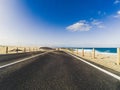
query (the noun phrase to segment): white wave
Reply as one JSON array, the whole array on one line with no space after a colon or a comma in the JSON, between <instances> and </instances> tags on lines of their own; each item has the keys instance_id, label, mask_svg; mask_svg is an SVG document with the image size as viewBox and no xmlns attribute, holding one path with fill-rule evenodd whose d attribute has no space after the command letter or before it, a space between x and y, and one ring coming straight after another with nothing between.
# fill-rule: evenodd
<instances>
[{"instance_id":1,"label":"white wave","mask_svg":"<svg viewBox=\"0 0 120 90\"><path fill-rule=\"evenodd\" d=\"M117 53L105 52L101 52L96 50L97 53L108 55L117 55Z\"/></svg>"},{"instance_id":2,"label":"white wave","mask_svg":"<svg viewBox=\"0 0 120 90\"><path fill-rule=\"evenodd\" d=\"M84 49L85 52L92 52L92 49ZM78 49L78 52L81 52L82 50L83 49ZM76 51L77 51L77 49L73 49Z\"/></svg>"},{"instance_id":3,"label":"white wave","mask_svg":"<svg viewBox=\"0 0 120 90\"><path fill-rule=\"evenodd\" d=\"M98 53L108 55L117 55L117 53L111 53L110 50L104 51L106 52L101 52L97 50L95 50L97 54ZM85 52L92 52L92 49L84 49ZM83 49L78 49L78 52L81 52L82 50ZM77 51L77 49L73 49L76 51Z\"/></svg>"}]
</instances>

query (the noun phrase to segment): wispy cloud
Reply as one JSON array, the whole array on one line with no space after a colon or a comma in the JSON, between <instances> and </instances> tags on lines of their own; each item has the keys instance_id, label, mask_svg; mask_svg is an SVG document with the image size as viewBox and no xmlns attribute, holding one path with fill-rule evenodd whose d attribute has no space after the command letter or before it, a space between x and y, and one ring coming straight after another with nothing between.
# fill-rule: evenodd
<instances>
[{"instance_id":1,"label":"wispy cloud","mask_svg":"<svg viewBox=\"0 0 120 90\"><path fill-rule=\"evenodd\" d=\"M95 27L99 28L103 28L106 27L102 24L104 23L98 20L94 20L90 23Z\"/></svg>"},{"instance_id":2,"label":"wispy cloud","mask_svg":"<svg viewBox=\"0 0 120 90\"><path fill-rule=\"evenodd\" d=\"M89 22L85 20L80 20L80 21L73 24L65 28L67 29L67 30L75 32L76 31L88 31L94 28L104 28L105 27L101 21L97 20L93 19L95 20L93 20L90 22Z\"/></svg>"},{"instance_id":3,"label":"wispy cloud","mask_svg":"<svg viewBox=\"0 0 120 90\"><path fill-rule=\"evenodd\" d=\"M115 4L116 4L120 3L120 0L115 0L114 3Z\"/></svg>"},{"instance_id":4,"label":"wispy cloud","mask_svg":"<svg viewBox=\"0 0 120 90\"><path fill-rule=\"evenodd\" d=\"M98 11L98 15L103 16L107 15L106 14L106 12Z\"/></svg>"},{"instance_id":5,"label":"wispy cloud","mask_svg":"<svg viewBox=\"0 0 120 90\"><path fill-rule=\"evenodd\" d=\"M82 20L78 22L73 24L73 25L68 26L66 29L72 31L88 31L93 27L90 25L89 24L86 20Z\"/></svg>"},{"instance_id":6,"label":"wispy cloud","mask_svg":"<svg viewBox=\"0 0 120 90\"><path fill-rule=\"evenodd\" d=\"M120 18L120 10L116 12L118 13L115 15L114 14L114 18Z\"/></svg>"}]
</instances>

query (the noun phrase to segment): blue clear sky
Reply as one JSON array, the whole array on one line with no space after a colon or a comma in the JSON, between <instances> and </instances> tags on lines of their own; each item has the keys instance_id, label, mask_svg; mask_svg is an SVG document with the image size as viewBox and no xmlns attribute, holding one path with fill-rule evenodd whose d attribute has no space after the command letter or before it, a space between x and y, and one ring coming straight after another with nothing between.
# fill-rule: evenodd
<instances>
[{"instance_id":1,"label":"blue clear sky","mask_svg":"<svg viewBox=\"0 0 120 90\"><path fill-rule=\"evenodd\" d=\"M111 46L119 46L120 44L120 39L119 41L120 35L117 33L120 33L120 0L3 0L5 1L0 1L0 13L2 13L0 17L2 20L0 21L1 27L0 32L1 37L0 38L1 44L12 44L25 45L54 46L75 46L79 47L83 46L87 47L94 46L106 46L104 47Z\"/></svg>"},{"instance_id":2,"label":"blue clear sky","mask_svg":"<svg viewBox=\"0 0 120 90\"><path fill-rule=\"evenodd\" d=\"M21 3L26 7L24 8L30 11L29 15L30 14L33 15L34 18L38 20L40 18L41 20L41 18L45 21L51 24L51 23L55 25L62 26L68 25L73 23L74 22L81 20L90 20L90 18L92 18L101 19L105 17L106 15L99 15L98 12L103 13L107 13L107 15L112 14L113 13L117 11L120 7L117 7L113 4L114 0L104 1L106 0L91 0L93 1L89 0L22 0L22 2Z\"/></svg>"}]
</instances>

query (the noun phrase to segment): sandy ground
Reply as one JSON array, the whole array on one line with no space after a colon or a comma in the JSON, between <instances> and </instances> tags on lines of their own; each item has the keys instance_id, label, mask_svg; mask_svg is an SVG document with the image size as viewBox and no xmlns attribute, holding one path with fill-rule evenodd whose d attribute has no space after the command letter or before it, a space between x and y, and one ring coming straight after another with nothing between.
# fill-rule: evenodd
<instances>
[{"instance_id":1,"label":"sandy ground","mask_svg":"<svg viewBox=\"0 0 120 90\"><path fill-rule=\"evenodd\" d=\"M84 56L82 56L82 52L78 52L78 54L75 50L74 52L71 52L81 57L93 62L104 66L106 67L114 70L120 72L120 65L115 64L117 63L117 54L105 54L96 52L95 57L96 58L92 58L92 52L86 51L85 50Z\"/></svg>"},{"instance_id":2,"label":"sandy ground","mask_svg":"<svg viewBox=\"0 0 120 90\"><path fill-rule=\"evenodd\" d=\"M25 52L37 51L39 51L39 48L37 47L27 47L13 46L0 46L0 54L6 54L6 47L8 47L8 53L7 54L21 53L23 53L25 49ZM17 51L19 52L14 51L15 49L19 49L21 51Z\"/></svg>"}]
</instances>

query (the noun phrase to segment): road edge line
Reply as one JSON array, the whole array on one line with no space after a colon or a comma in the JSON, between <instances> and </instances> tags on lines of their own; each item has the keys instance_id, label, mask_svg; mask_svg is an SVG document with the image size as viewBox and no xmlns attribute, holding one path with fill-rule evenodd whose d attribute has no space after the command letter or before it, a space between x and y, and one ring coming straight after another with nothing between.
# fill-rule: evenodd
<instances>
[{"instance_id":1,"label":"road edge line","mask_svg":"<svg viewBox=\"0 0 120 90\"><path fill-rule=\"evenodd\" d=\"M8 64L2 65L1 64L0 69L13 65L18 63L26 61L33 58L37 57L41 55L43 55L47 53L48 53L50 52L46 52L42 53L32 56L22 59L18 61L12 62Z\"/></svg>"},{"instance_id":2,"label":"road edge line","mask_svg":"<svg viewBox=\"0 0 120 90\"><path fill-rule=\"evenodd\" d=\"M70 53L66 52L68 54L72 56L77 59L78 59L83 62L99 70L110 76L114 77L115 79L120 80L120 76L117 75L106 70L101 68L100 67L93 64L81 58Z\"/></svg>"}]
</instances>

